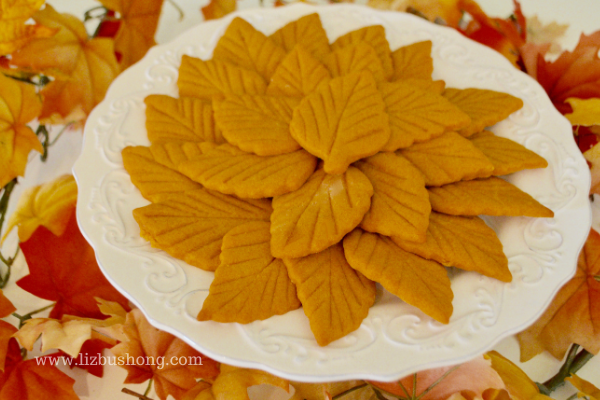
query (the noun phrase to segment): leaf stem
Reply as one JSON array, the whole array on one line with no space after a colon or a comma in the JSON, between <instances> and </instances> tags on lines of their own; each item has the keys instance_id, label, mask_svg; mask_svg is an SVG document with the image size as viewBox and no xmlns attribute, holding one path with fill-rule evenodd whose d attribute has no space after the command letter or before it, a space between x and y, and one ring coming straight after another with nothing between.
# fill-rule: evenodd
<instances>
[{"instance_id":1,"label":"leaf stem","mask_svg":"<svg viewBox=\"0 0 600 400\"><path fill-rule=\"evenodd\" d=\"M150 379L147 387L144 393L144 396L148 396L149 393L152 387L153 379Z\"/></svg>"},{"instance_id":2,"label":"leaf stem","mask_svg":"<svg viewBox=\"0 0 600 400\"><path fill-rule=\"evenodd\" d=\"M140 394L136 392L126 388L122 388L121 392L122 392L126 394L134 396L141 400L153 400L145 395Z\"/></svg>"},{"instance_id":3,"label":"leaf stem","mask_svg":"<svg viewBox=\"0 0 600 400\"><path fill-rule=\"evenodd\" d=\"M24 325L25 321L26 321L33 318L31 317L36 314L44 311L55 306L57 302L55 302L51 304L46 306L32 311L24 315L21 315L17 313L13 313L12 316L16 317L20 321L19 325L19 329Z\"/></svg>"},{"instance_id":4,"label":"leaf stem","mask_svg":"<svg viewBox=\"0 0 600 400\"><path fill-rule=\"evenodd\" d=\"M391 393L383 389L379 388L368 382L367 383L372 389L376 394L378 397L378 399L389 400L385 397L384 397L382 393L384 393L389 396L393 397L400 400L409 400L411 399L406 399L396 394Z\"/></svg>"},{"instance_id":5,"label":"leaf stem","mask_svg":"<svg viewBox=\"0 0 600 400\"><path fill-rule=\"evenodd\" d=\"M48 145L48 147L50 147L54 145L62 135L74 122L70 122L63 126L63 127L59 133L57 135Z\"/></svg>"},{"instance_id":6,"label":"leaf stem","mask_svg":"<svg viewBox=\"0 0 600 400\"><path fill-rule=\"evenodd\" d=\"M45 125L41 124L40 124L37 129L36 131L36 135L39 136L41 135L43 139L42 142L43 149L43 153L40 158L41 158L41 161L45 162L47 158L48 154L49 136L48 130L47 129Z\"/></svg>"},{"instance_id":7,"label":"leaf stem","mask_svg":"<svg viewBox=\"0 0 600 400\"><path fill-rule=\"evenodd\" d=\"M6 184L2 190L2 197L0 197L0 231L1 233L6 216L9 202L11 194L13 190L17 183L17 179L15 178ZM17 246L17 251L13 257L7 259L3 255L0 250L0 261L6 265L7 270L4 276L0 275L0 288L4 288L9 280L11 272L11 267L14 261L18 254L19 249Z\"/></svg>"},{"instance_id":8,"label":"leaf stem","mask_svg":"<svg viewBox=\"0 0 600 400\"><path fill-rule=\"evenodd\" d=\"M549 394L564 384L564 380L571 374L570 370L573 363L577 355L577 352L580 346L574 343L569 350L565 361L556 375L551 378L542 384L538 385L543 394ZM547 391L547 393L543 392Z\"/></svg>"},{"instance_id":9,"label":"leaf stem","mask_svg":"<svg viewBox=\"0 0 600 400\"><path fill-rule=\"evenodd\" d=\"M375 387L376 386L370 385L378 400L389 400L382 394L382 390ZM388 394L387 392L383 391L384 392L387 394Z\"/></svg>"},{"instance_id":10,"label":"leaf stem","mask_svg":"<svg viewBox=\"0 0 600 400\"><path fill-rule=\"evenodd\" d=\"M369 385L367 383L363 383L363 384L358 385L347 390L336 395L332 397L332 400L337 400L342 398L348 394L365 387Z\"/></svg>"},{"instance_id":11,"label":"leaf stem","mask_svg":"<svg viewBox=\"0 0 600 400\"><path fill-rule=\"evenodd\" d=\"M584 349L579 353L577 355L571 365L569 372L571 375L577 373L594 355Z\"/></svg>"},{"instance_id":12,"label":"leaf stem","mask_svg":"<svg viewBox=\"0 0 600 400\"><path fill-rule=\"evenodd\" d=\"M6 275L2 276L0 274L0 289L3 289L7 284L9 280L11 275L12 265L14 261L18 255L20 251L20 247L18 245L17 247L15 253L12 257L6 260L0 253L0 256L7 267Z\"/></svg>"}]
</instances>

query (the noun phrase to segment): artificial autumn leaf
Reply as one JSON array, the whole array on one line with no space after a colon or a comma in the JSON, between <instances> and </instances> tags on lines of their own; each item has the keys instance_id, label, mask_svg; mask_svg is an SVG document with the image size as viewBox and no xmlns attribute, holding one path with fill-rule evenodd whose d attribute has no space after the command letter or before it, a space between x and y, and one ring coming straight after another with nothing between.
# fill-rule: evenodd
<instances>
[{"instance_id":1,"label":"artificial autumn leaf","mask_svg":"<svg viewBox=\"0 0 600 400\"><path fill-rule=\"evenodd\" d=\"M181 193L163 194L158 195L152 200L157 203L133 210L133 215L140 227L142 237L150 241L152 246L160 248L174 257L181 259L191 265L207 270L213 271L218 267L222 238L229 230L248 222L260 220L267 221L271 213L271 206L268 200L244 200L202 188Z\"/></svg>"},{"instance_id":2,"label":"artificial autumn leaf","mask_svg":"<svg viewBox=\"0 0 600 400\"><path fill-rule=\"evenodd\" d=\"M70 14L59 14L48 4L32 17L35 21L54 29L59 29L58 33L50 38L32 40L28 44L12 55L11 64L21 68L30 70L56 78L42 89L41 94L45 102L39 119L47 119L56 114L62 117L66 117L79 107L87 114L103 99L109 85L119 72L119 67L115 57L112 40L104 38L89 39L83 22Z\"/></svg>"},{"instance_id":3,"label":"artificial autumn leaf","mask_svg":"<svg viewBox=\"0 0 600 400\"><path fill-rule=\"evenodd\" d=\"M298 45L299 45L307 51L314 57L319 60L323 60L326 55L331 51L327 35L323 27L319 16L316 12L302 17L289 23L271 35L270 38L278 45L283 48L289 53Z\"/></svg>"},{"instance_id":4,"label":"artificial autumn leaf","mask_svg":"<svg viewBox=\"0 0 600 400\"><path fill-rule=\"evenodd\" d=\"M590 126L595 125L600 125L600 98L581 99L573 98L569 98L565 100L572 108L574 112L564 115L570 121L572 125Z\"/></svg>"},{"instance_id":5,"label":"artificial autumn leaf","mask_svg":"<svg viewBox=\"0 0 600 400\"><path fill-rule=\"evenodd\" d=\"M158 163L166 167L177 171L180 164L190 160L200 155L204 152L212 148L214 144L210 142L158 142L151 145L149 149L154 160Z\"/></svg>"},{"instance_id":6,"label":"artificial autumn leaf","mask_svg":"<svg viewBox=\"0 0 600 400\"><path fill-rule=\"evenodd\" d=\"M371 73L376 82L380 83L385 80L385 73L377 54L374 48L366 42L361 41L354 44L339 48L325 57L323 61L333 77L339 77L347 75L351 73L359 73L362 71L367 71Z\"/></svg>"},{"instance_id":7,"label":"artificial autumn leaf","mask_svg":"<svg viewBox=\"0 0 600 400\"><path fill-rule=\"evenodd\" d=\"M245 69L229 63L217 60L204 61L190 56L184 55L181 62L177 83L180 96L187 96L210 100L215 96L220 96L227 93L240 94L264 94L266 90L266 85L264 80L257 72Z\"/></svg>"},{"instance_id":8,"label":"artificial autumn leaf","mask_svg":"<svg viewBox=\"0 0 600 400\"><path fill-rule=\"evenodd\" d=\"M415 142L423 142L442 135L445 131L459 129L468 125L471 121L470 117L443 97L435 93L426 92L409 83L397 82L395 83L384 83L379 86L389 117L390 129L390 138L383 150L388 151L394 151L398 149L408 147Z\"/></svg>"},{"instance_id":9,"label":"artificial autumn leaf","mask_svg":"<svg viewBox=\"0 0 600 400\"><path fill-rule=\"evenodd\" d=\"M389 79L393 72L393 68L391 56L391 51L386 36L384 27L380 25L373 25L352 31L340 37L331 45L331 49L334 51L357 43L363 41L369 43L369 45L373 47L381 62L384 72L384 78Z\"/></svg>"},{"instance_id":10,"label":"artificial autumn leaf","mask_svg":"<svg viewBox=\"0 0 600 400\"><path fill-rule=\"evenodd\" d=\"M58 363L58 357L65 357L70 360L64 362L69 364L70 370L76 367L82 369L95 376L101 378L103 377L104 367L100 362L96 363L90 363L89 360L100 360L103 350L112 348L116 343L111 344L99 339L92 339L85 342L81 348L78 356L74 358L61 351L56 354L57 359L56 363Z\"/></svg>"},{"instance_id":11,"label":"artificial autumn leaf","mask_svg":"<svg viewBox=\"0 0 600 400\"><path fill-rule=\"evenodd\" d=\"M414 144L410 147L398 151L422 172L427 186L439 186L458 181L489 177L494 169L493 164L467 139L454 132L447 132L439 137L426 142Z\"/></svg>"},{"instance_id":12,"label":"artificial autumn leaf","mask_svg":"<svg viewBox=\"0 0 600 400\"><path fill-rule=\"evenodd\" d=\"M352 233L345 237L343 243L346 258L351 266L362 273L368 278L381 283L384 288L404 301L418 308L439 322L448 323L453 310L452 303L453 293L450 287L450 280L447 275L446 269L435 261L427 260L405 251L398 246L388 237L366 232L356 228Z\"/></svg>"},{"instance_id":13,"label":"artificial autumn leaf","mask_svg":"<svg viewBox=\"0 0 600 400\"><path fill-rule=\"evenodd\" d=\"M10 54L14 52L31 40L38 37L49 37L56 33L55 30L39 24L26 24L26 21L30 19L40 7L44 4L45 0L23 0L19 1L5 2L0 5L0 54Z\"/></svg>"},{"instance_id":14,"label":"artificial autumn leaf","mask_svg":"<svg viewBox=\"0 0 600 400\"><path fill-rule=\"evenodd\" d=\"M519 400L550 400L550 397L541 394L536 383L531 380L524 371L523 371L516 365L496 351L490 351L483 356L490 360L492 368L499 374L506 387L505 389L509 394L512 399ZM492 393L488 392L489 398L503 398L501 395L497 397L500 388L496 388Z\"/></svg>"},{"instance_id":15,"label":"artificial autumn leaf","mask_svg":"<svg viewBox=\"0 0 600 400\"><path fill-rule=\"evenodd\" d=\"M590 193L600 193L600 146L597 144L592 147L583 154L585 158L591 165L591 184Z\"/></svg>"},{"instance_id":16,"label":"artificial autumn leaf","mask_svg":"<svg viewBox=\"0 0 600 400\"><path fill-rule=\"evenodd\" d=\"M305 97L295 110L290 127L292 137L306 150L324 161L324 171L330 174L342 174L352 162L377 153L389 140L389 124L385 106L372 75L366 72L333 79L327 84L322 85L314 92Z\"/></svg>"},{"instance_id":17,"label":"artificial autumn leaf","mask_svg":"<svg viewBox=\"0 0 600 400\"><path fill-rule=\"evenodd\" d=\"M508 117L509 115L523 107L523 101L520 99L509 94L490 90L469 88L461 90L459 89L447 88L442 95L468 115L471 119L471 124L466 127L458 130L463 136L468 137L478 132L482 131L485 127L490 126Z\"/></svg>"},{"instance_id":18,"label":"artificial autumn leaf","mask_svg":"<svg viewBox=\"0 0 600 400\"><path fill-rule=\"evenodd\" d=\"M151 201L157 196L167 193L178 193L201 188L201 186L176 170L157 162L149 147L142 146L136 146L123 148L122 154L124 167L128 172L132 182L140 191L143 197Z\"/></svg>"},{"instance_id":19,"label":"artificial autumn leaf","mask_svg":"<svg viewBox=\"0 0 600 400\"><path fill-rule=\"evenodd\" d=\"M488 131L483 131L469 137L469 139L489 160L495 166L492 175L498 176L507 175L525 169L540 168L544 168L548 166L548 162L536 153L509 139L499 137Z\"/></svg>"},{"instance_id":20,"label":"artificial autumn leaf","mask_svg":"<svg viewBox=\"0 0 600 400\"><path fill-rule=\"evenodd\" d=\"M450 399L455 394L459 394L468 399L478 399L487 398L482 394L489 389L501 390L505 388L504 382L494 368L492 363L487 355L482 355L470 361L456 366L450 366L422 371L416 374L416 396L424 400L435 400ZM413 393L414 375L410 375L396 382L370 382L375 386L396 395L407 396L402 387L409 393ZM424 393L427 389L440 379L444 378L428 392Z\"/></svg>"},{"instance_id":21,"label":"artificial autumn leaf","mask_svg":"<svg viewBox=\"0 0 600 400\"><path fill-rule=\"evenodd\" d=\"M458 0L407 0L401 1L379 0L368 0L367 5L377 9L401 11L411 12L424 17L430 21L437 22L453 27L457 27L462 17L462 12L458 6Z\"/></svg>"},{"instance_id":22,"label":"artificial autumn leaf","mask_svg":"<svg viewBox=\"0 0 600 400\"><path fill-rule=\"evenodd\" d=\"M543 206L528 194L502 179L494 177L484 179L458 182L438 187L432 187L428 189L432 210L446 214L468 216L486 215L503 216L522 216L551 218L555 215L551 210Z\"/></svg>"},{"instance_id":23,"label":"artificial autumn leaf","mask_svg":"<svg viewBox=\"0 0 600 400\"><path fill-rule=\"evenodd\" d=\"M329 175L322 169L318 169L301 188L294 192L273 198L272 204L273 210L271 217L271 251L274 256L280 258L297 258L320 252L328 247L337 243L349 232L358 225L370 206L373 187L368 178L357 168L349 167L343 175Z\"/></svg>"},{"instance_id":24,"label":"artificial autumn leaf","mask_svg":"<svg viewBox=\"0 0 600 400\"><path fill-rule=\"evenodd\" d=\"M314 91L319 85L330 80L331 76L326 67L303 48L302 46L298 45L287 55L275 71L267 90L267 94L273 96L303 97Z\"/></svg>"},{"instance_id":25,"label":"artificial autumn leaf","mask_svg":"<svg viewBox=\"0 0 600 400\"><path fill-rule=\"evenodd\" d=\"M15 311L16 311L16 308L8 298L4 295L2 290L0 288L0 318L2 318L6 317L10 315Z\"/></svg>"},{"instance_id":26,"label":"artificial autumn leaf","mask_svg":"<svg viewBox=\"0 0 600 400\"><path fill-rule=\"evenodd\" d=\"M77 357L84 342L91 338L92 334L92 327L84 322L75 320L62 323L62 322L55 319L45 318L34 318L27 321L14 336L18 339L21 345L29 351L33 350L33 346L39 337L41 337L42 343L42 353L50 349L56 349L61 350L72 357Z\"/></svg>"},{"instance_id":27,"label":"artificial autumn leaf","mask_svg":"<svg viewBox=\"0 0 600 400\"><path fill-rule=\"evenodd\" d=\"M431 56L432 42L428 40L401 47L391 53L393 65L393 73L390 79L392 81L408 79L421 79L431 81L431 75L433 71L433 60Z\"/></svg>"},{"instance_id":28,"label":"artificial autumn leaf","mask_svg":"<svg viewBox=\"0 0 600 400\"><path fill-rule=\"evenodd\" d=\"M18 227L19 239L22 242L27 241L39 226L43 226L52 232L55 236L61 236L64 232L77 200L77 185L72 175L63 175L50 182L26 190L19 199L16 210L12 214L8 221L7 228L4 238L16 226Z\"/></svg>"},{"instance_id":29,"label":"artificial autumn leaf","mask_svg":"<svg viewBox=\"0 0 600 400\"><path fill-rule=\"evenodd\" d=\"M203 100L191 97L174 98L164 95L150 95L143 100L146 105L146 126L148 138L152 143L164 141L178 141L185 142L206 141L220 144L225 142L221 133L214 121L212 104Z\"/></svg>"},{"instance_id":30,"label":"artificial autumn leaf","mask_svg":"<svg viewBox=\"0 0 600 400\"><path fill-rule=\"evenodd\" d=\"M256 221L234 228L223 237L220 259L221 263L215 274L214 280L211 284L209 293L198 316L199 321L212 320L220 322L230 322L247 323L257 320L263 320L274 315L280 315L300 307L300 303L296 295L296 288L288 277L288 273L282 260L272 257L270 249L270 223L266 221Z\"/></svg>"},{"instance_id":31,"label":"artificial autumn leaf","mask_svg":"<svg viewBox=\"0 0 600 400\"><path fill-rule=\"evenodd\" d=\"M549 43L551 46L548 53L557 53L562 49L558 43L558 40L565 34L569 26L568 24L559 24L553 21L553 22L547 24L543 24L536 15L534 15L527 18L527 29L526 27L527 35L527 43L540 45Z\"/></svg>"},{"instance_id":32,"label":"artificial autumn leaf","mask_svg":"<svg viewBox=\"0 0 600 400\"><path fill-rule=\"evenodd\" d=\"M18 176L23 176L30 151L35 150L41 153L43 150L42 145L32 130L26 124L35 118L40 114L42 107L41 101L35 90L34 86L23 82L19 82L0 73L0 188L4 187L7 183Z\"/></svg>"},{"instance_id":33,"label":"artificial autumn leaf","mask_svg":"<svg viewBox=\"0 0 600 400\"><path fill-rule=\"evenodd\" d=\"M94 296L119 303L127 308L128 301L105 278L97 264L94 252L79 230L73 210L65 231L61 236L56 236L44 227L39 227L27 242L20 244L29 268L30 274L16 282L18 286L37 297L56 302L48 318L60 319L64 314L100 319L104 317L98 309Z\"/></svg>"},{"instance_id":34,"label":"artificial autumn leaf","mask_svg":"<svg viewBox=\"0 0 600 400\"><path fill-rule=\"evenodd\" d=\"M120 27L114 39L115 51L119 53L122 57L120 61L123 70L139 60L145 55L149 48L155 45L154 36L157 28L162 6L164 0L99 0L108 9L117 12L119 15Z\"/></svg>"},{"instance_id":35,"label":"artificial autumn leaf","mask_svg":"<svg viewBox=\"0 0 600 400\"><path fill-rule=\"evenodd\" d=\"M590 35L582 34L576 48L572 52L564 51L555 61L545 61L544 56L549 46L541 46L531 45L522 50L524 60L530 60L525 65L529 74L536 78L548 94L556 108L563 114L571 113L571 108L565 101L570 98L587 99L600 97L600 59L597 54L600 49L600 30Z\"/></svg>"},{"instance_id":36,"label":"artificial autumn leaf","mask_svg":"<svg viewBox=\"0 0 600 400\"><path fill-rule=\"evenodd\" d=\"M321 383L290 382L290 384L294 387L295 391L293 396L288 400L332 400L332 398L350 390L352 394L347 394L348 398L354 400L375 400L376 396L370 385L365 385L364 381L350 380L352 381L345 381ZM353 389L361 385L363 388ZM344 398L344 395L339 398Z\"/></svg>"},{"instance_id":37,"label":"artificial autumn leaf","mask_svg":"<svg viewBox=\"0 0 600 400\"><path fill-rule=\"evenodd\" d=\"M228 62L250 70L258 72L266 81L269 81L275 70L280 63L285 57L286 53L284 49L275 44L272 40L257 30L249 23L241 18L237 17L231 22L223 35L219 40L213 52L213 59L215 60Z\"/></svg>"},{"instance_id":38,"label":"artificial autumn leaf","mask_svg":"<svg viewBox=\"0 0 600 400\"><path fill-rule=\"evenodd\" d=\"M357 162L353 165L363 172L371 182L374 190L370 208L365 215L361 223L362 229L388 236L394 235L417 242L425 240L431 207L428 200L428 195L422 175L411 163L402 156L387 152L377 154Z\"/></svg>"},{"instance_id":39,"label":"artificial autumn leaf","mask_svg":"<svg viewBox=\"0 0 600 400\"><path fill-rule=\"evenodd\" d=\"M503 251L502 244L492 229L486 225L484 221L477 217L464 217L431 212L426 242L422 243L411 242L392 236L393 241L405 250L425 258L434 260L445 266L451 266L470 271L476 271L484 275L506 282L511 281L512 276L508 268L508 260Z\"/></svg>"},{"instance_id":40,"label":"artificial autumn leaf","mask_svg":"<svg viewBox=\"0 0 600 400\"><path fill-rule=\"evenodd\" d=\"M83 322L91 326L92 332L92 340L98 339L104 342L113 345L118 341L122 341L126 339L123 329L127 313L126 309L120 304L116 302L109 301L96 297L95 299L98 303L98 309L103 314L105 319L82 318L70 315L64 315L61 322L76 321Z\"/></svg>"},{"instance_id":41,"label":"artificial autumn leaf","mask_svg":"<svg viewBox=\"0 0 600 400\"><path fill-rule=\"evenodd\" d=\"M236 10L237 8L237 0L210 0L208 4L200 9L203 15L205 20L217 19L222 17Z\"/></svg>"},{"instance_id":42,"label":"artificial autumn leaf","mask_svg":"<svg viewBox=\"0 0 600 400\"><path fill-rule=\"evenodd\" d=\"M317 163L317 159L303 149L298 150L291 153L262 157L255 154L245 152L229 144L226 144L204 151L203 154L181 164L178 169L186 176L208 188L226 194L232 194L242 198L257 199L277 196L294 191L304 184L313 172Z\"/></svg>"},{"instance_id":43,"label":"artificial autumn leaf","mask_svg":"<svg viewBox=\"0 0 600 400\"><path fill-rule=\"evenodd\" d=\"M309 320L311 329L319 345L324 346L358 329L374 302L376 290L375 283L366 278L363 274L352 269L346 260L342 244L338 243L321 252L301 258L283 260L286 266L291 279L297 287L298 295L305 314Z\"/></svg>"},{"instance_id":44,"label":"artificial autumn leaf","mask_svg":"<svg viewBox=\"0 0 600 400\"><path fill-rule=\"evenodd\" d=\"M545 350L557 359L561 360L572 343L577 343L593 354L600 352L600 282L598 278L600 274L600 235L592 229L579 256L576 273L574 277L562 287L542 316L530 327L517 335L521 350L521 362L526 361Z\"/></svg>"},{"instance_id":45,"label":"artificial autumn leaf","mask_svg":"<svg viewBox=\"0 0 600 400\"><path fill-rule=\"evenodd\" d=\"M591 400L600 400L600 390L596 386L574 374L564 380L569 382L578 389L578 396L579 398L583 397L587 397Z\"/></svg>"},{"instance_id":46,"label":"artificial autumn leaf","mask_svg":"<svg viewBox=\"0 0 600 400\"><path fill-rule=\"evenodd\" d=\"M188 390L183 396L180 400L215 400L210 389L212 385L211 383L203 381L198 381L195 386Z\"/></svg>"},{"instance_id":47,"label":"artificial autumn leaf","mask_svg":"<svg viewBox=\"0 0 600 400\"><path fill-rule=\"evenodd\" d=\"M222 364L221 367L221 372L214 382L211 388L212 399L219 400L250 400L247 389L252 386L266 384L282 388L287 392L289 389L289 382L285 379L277 377L266 372L252 369L239 368ZM195 399L200 400L200 398Z\"/></svg>"},{"instance_id":48,"label":"artificial autumn leaf","mask_svg":"<svg viewBox=\"0 0 600 400\"><path fill-rule=\"evenodd\" d=\"M300 145L292 138L289 132L289 125L291 121L293 110L298 104L299 100L295 98L243 95L242 96L228 95L224 100L214 100L214 117L226 140L242 150L262 156L267 156L288 153L300 149Z\"/></svg>"},{"instance_id":49,"label":"artificial autumn leaf","mask_svg":"<svg viewBox=\"0 0 600 400\"><path fill-rule=\"evenodd\" d=\"M14 367L6 371L0 379L2 383L0 390L0 400L12 400L16 399L31 400L43 399L62 400L79 400L79 398L73 390L74 380L59 370L56 366L42 364L37 358L19 362Z\"/></svg>"},{"instance_id":50,"label":"artificial autumn leaf","mask_svg":"<svg viewBox=\"0 0 600 400\"><path fill-rule=\"evenodd\" d=\"M129 372L124 383L141 383L149 379L153 379L155 391L158 397L164 400L169 394L178 400L190 389L196 385L196 379L200 378L210 382L219 374L218 363L198 352L181 340L168 333L159 330L150 325L140 310L135 309L127 314L126 323L124 327L128 340L124 341L111 349L114 356L126 358L131 356L135 361L138 357L151 358L157 362L128 365L120 365ZM180 363L172 363L173 358L180 359L186 359L186 364ZM159 364L158 357L163 357L164 365Z\"/></svg>"},{"instance_id":51,"label":"artificial autumn leaf","mask_svg":"<svg viewBox=\"0 0 600 400\"><path fill-rule=\"evenodd\" d=\"M0 320L0 371L4 372L9 350L9 344L14 335L17 330L18 329L6 321Z\"/></svg>"}]
</instances>

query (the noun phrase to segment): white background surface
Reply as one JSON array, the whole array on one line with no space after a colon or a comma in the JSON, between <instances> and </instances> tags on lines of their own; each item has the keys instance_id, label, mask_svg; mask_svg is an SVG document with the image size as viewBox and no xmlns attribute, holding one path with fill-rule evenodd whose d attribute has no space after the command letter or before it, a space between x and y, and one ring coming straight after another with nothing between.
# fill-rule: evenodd
<instances>
[{"instance_id":1,"label":"white background surface","mask_svg":"<svg viewBox=\"0 0 600 400\"><path fill-rule=\"evenodd\" d=\"M600 0L522 0L521 4L526 18L537 14L544 24L553 21L570 24L569 30L561 42L566 49L574 47L581 32L590 33L600 28ZM77 158L82 141L80 131L69 131L50 149L48 161L44 164L40 163L38 156L33 156L26 172L26 178L21 180L12 197L10 209L14 209L15 203L23 189L48 181L64 173L70 173L71 167ZM75 390L82 399L98 399L125 400L134 398L120 392L127 372L119 367L105 367L104 378L97 378L77 369L62 368L66 373L76 379ZM207 2L202 0L174 0L185 12L185 18L179 22L179 15L172 5L165 3L156 39L158 43L166 43L190 27L202 21L200 9ZM561 363L545 353L524 364L518 363L519 353L516 339L512 337L500 342L494 349L518 364L534 381L545 381L557 372ZM5 290L5 295L12 300L21 314L25 313L43 306L48 303L24 292L13 283L29 272L21 256L14 268L10 283ZM70 12L81 19L85 11L100 4L92 0L48 0L60 12ZM513 5L511 0L479 0L478 2L490 16L507 17L512 11ZM600 387L600 356L593 358L578 374ZM563 399L575 391L568 384L553 394L554 398ZM16 242L16 235L11 235L4 245L4 254L11 254ZM258 7L258 0L240 0L240 8ZM126 385L131 389L142 393L146 387L146 383L139 385ZM596 206L594 219L595 227L600 223L600 209ZM59 129L55 129L51 134L56 134Z\"/></svg>"}]
</instances>

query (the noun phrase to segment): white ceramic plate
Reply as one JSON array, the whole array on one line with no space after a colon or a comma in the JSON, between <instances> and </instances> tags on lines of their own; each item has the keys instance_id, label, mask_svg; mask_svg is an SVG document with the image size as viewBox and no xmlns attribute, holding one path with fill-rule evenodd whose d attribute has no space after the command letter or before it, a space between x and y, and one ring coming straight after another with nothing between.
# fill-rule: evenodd
<instances>
[{"instance_id":1,"label":"white ceramic plate","mask_svg":"<svg viewBox=\"0 0 600 400\"><path fill-rule=\"evenodd\" d=\"M378 11L354 5L317 7L299 4L280 8L245 11L195 27L171 43L153 48L142 61L123 73L112 85L105 99L90 116L86 125L83 153L73 169L79 186L77 216L82 231L95 250L98 261L109 281L145 313L153 325L180 337L206 355L225 363L265 370L290 379L315 382L359 378L378 380L392 380L423 369L466 361L487 350L504 337L522 330L538 317L558 290L574 273L577 257L590 228L591 216L588 198L590 179L588 167L573 141L570 125L554 108L541 87L533 80L516 69L498 53L466 39L454 30L434 25L407 14ZM479 87L507 92L524 99L525 107L491 129L497 134L515 140L546 158L551 165L546 169L519 172L508 179L556 212L555 219L511 218L486 218L503 243L514 278L512 283L506 284L472 273L452 271L452 288L455 294L453 315L448 326L438 323L386 292L382 293L357 331L325 347L316 344L302 309L248 325L199 322L195 320L214 274L194 268L150 246L141 236L130 211L147 204L132 183L122 164L121 151L127 145L147 145L144 98L151 93L177 96L176 78L181 56L185 54L207 59L233 16L241 16L267 35L289 22L312 12L318 12L331 42L348 31L372 24L383 24L392 49L422 40L433 40L434 78L445 80L450 88Z\"/></svg>"}]
</instances>

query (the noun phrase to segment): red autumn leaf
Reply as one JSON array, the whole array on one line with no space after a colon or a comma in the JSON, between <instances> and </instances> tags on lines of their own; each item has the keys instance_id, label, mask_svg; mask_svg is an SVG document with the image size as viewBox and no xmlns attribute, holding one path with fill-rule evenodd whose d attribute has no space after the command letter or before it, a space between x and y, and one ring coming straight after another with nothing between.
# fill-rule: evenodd
<instances>
[{"instance_id":1,"label":"red autumn leaf","mask_svg":"<svg viewBox=\"0 0 600 400\"><path fill-rule=\"evenodd\" d=\"M7 360L7 368L0 378L0 400L37 400L41 399L48 400L77 400L80 398L74 393L73 386L75 380L66 375L54 366L48 363L44 365L38 365L38 359L33 359L22 362L20 351L15 341L11 343L10 360Z\"/></svg>"},{"instance_id":2,"label":"red autumn leaf","mask_svg":"<svg viewBox=\"0 0 600 400\"><path fill-rule=\"evenodd\" d=\"M515 0L513 0L515 8L514 14L514 18L505 19L491 18L485 14L479 5L473 0L459 0L458 7L464 12L470 14L473 18L464 29L459 29L463 34L471 39L483 44L496 50L502 54L516 66L518 66L519 58L519 48L525 44L526 34L526 21L521 11L520 4Z\"/></svg>"},{"instance_id":3,"label":"red autumn leaf","mask_svg":"<svg viewBox=\"0 0 600 400\"><path fill-rule=\"evenodd\" d=\"M182 398L186 392L195 386L197 378L201 378L205 381L212 382L219 373L219 364L198 352L181 340L166 332L159 330L151 326L138 308L127 314L126 322L123 329L128 339L110 349L117 358L117 363L128 371L125 383L141 383L149 379L153 379L157 396L161 399L166 399L169 394L178 400ZM123 366L119 360L123 361Z\"/></svg>"},{"instance_id":4,"label":"red autumn leaf","mask_svg":"<svg viewBox=\"0 0 600 400\"><path fill-rule=\"evenodd\" d=\"M113 346L100 339L91 339L84 343L77 358L73 358L61 351L54 354L70 359L67 363L70 362L70 368L78 367L97 377L102 378L103 376L103 366L100 362L103 350L111 348Z\"/></svg>"},{"instance_id":5,"label":"red autumn leaf","mask_svg":"<svg viewBox=\"0 0 600 400\"><path fill-rule=\"evenodd\" d=\"M28 292L36 296L56 303L50 314L50 318L59 319L65 314L98 319L106 319L105 315L99 311L95 297L117 302L127 308L128 302L106 279L97 265L93 249L84 238L78 228L74 210L62 236L56 236L44 227L39 227L28 241L20 244L31 273L18 281L17 285Z\"/></svg>"},{"instance_id":6,"label":"red autumn leaf","mask_svg":"<svg viewBox=\"0 0 600 400\"><path fill-rule=\"evenodd\" d=\"M15 307L9 299L5 297L1 289L0 292L0 318L3 318L8 316L12 314L16 309Z\"/></svg>"},{"instance_id":7,"label":"red autumn leaf","mask_svg":"<svg viewBox=\"0 0 600 400\"><path fill-rule=\"evenodd\" d=\"M17 328L7 322L0 320L0 371L4 371L7 358L9 352L11 339L14 341L12 337L15 332L17 332Z\"/></svg>"},{"instance_id":8,"label":"red autumn leaf","mask_svg":"<svg viewBox=\"0 0 600 400\"><path fill-rule=\"evenodd\" d=\"M588 36L582 33L578 45L572 52L568 51L563 52L555 61L551 62L543 59L549 46L526 45L522 48L522 52L528 74L536 78L546 91L557 109L564 114L572 112L571 106L564 101L569 98L587 99L600 97L600 59L597 54L600 49L600 30Z\"/></svg>"}]
</instances>

